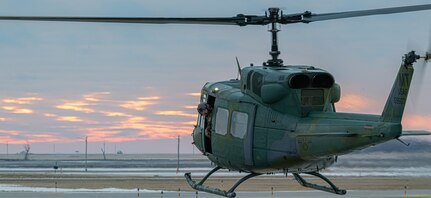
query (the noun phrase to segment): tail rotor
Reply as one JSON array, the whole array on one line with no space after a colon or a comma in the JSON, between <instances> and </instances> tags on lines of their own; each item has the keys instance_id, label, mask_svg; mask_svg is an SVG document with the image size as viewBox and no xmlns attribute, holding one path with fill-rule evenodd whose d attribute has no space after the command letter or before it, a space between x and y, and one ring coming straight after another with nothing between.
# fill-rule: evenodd
<instances>
[{"instance_id":1,"label":"tail rotor","mask_svg":"<svg viewBox=\"0 0 431 198\"><path fill-rule=\"evenodd\" d=\"M416 64L414 77L414 81L412 84L412 91L411 89L413 105L414 109L420 97L424 79L428 65L428 64L431 60L431 30L430 28L430 33L428 41L428 45L426 51L424 52L417 52L420 53L420 60L418 60L418 64ZM409 43L408 48L412 48L411 43ZM418 49L418 46L413 48Z\"/></svg>"}]
</instances>

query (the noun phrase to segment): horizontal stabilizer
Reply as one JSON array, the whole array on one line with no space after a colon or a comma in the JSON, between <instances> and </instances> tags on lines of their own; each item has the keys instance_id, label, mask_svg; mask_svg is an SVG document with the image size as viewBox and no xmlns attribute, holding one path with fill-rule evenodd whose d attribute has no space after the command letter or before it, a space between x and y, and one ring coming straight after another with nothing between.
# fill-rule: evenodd
<instances>
[{"instance_id":1,"label":"horizontal stabilizer","mask_svg":"<svg viewBox=\"0 0 431 198\"><path fill-rule=\"evenodd\" d=\"M409 136L424 135L431 135L431 132L430 131L420 130L412 130L410 131L402 131L402 136Z\"/></svg>"}]
</instances>

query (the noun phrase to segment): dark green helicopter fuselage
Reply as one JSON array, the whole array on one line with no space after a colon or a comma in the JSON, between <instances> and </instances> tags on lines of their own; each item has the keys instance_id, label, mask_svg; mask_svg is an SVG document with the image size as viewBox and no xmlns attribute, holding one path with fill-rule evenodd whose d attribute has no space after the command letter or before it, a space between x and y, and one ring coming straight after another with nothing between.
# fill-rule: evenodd
<instances>
[{"instance_id":1,"label":"dark green helicopter fuselage","mask_svg":"<svg viewBox=\"0 0 431 198\"><path fill-rule=\"evenodd\" d=\"M342 113L335 112L335 104L340 98L340 86L336 84L332 75L325 71L311 66L261 67L248 67L241 70L241 80L233 80L206 84L202 89L201 102L205 102L213 106L210 138L204 135L205 120L203 116L199 116L198 123L193 132L194 143L198 149L217 165L232 170L257 173L289 172L295 173L319 171L333 164L336 160L338 155L344 154L399 137L402 132L401 120L413 71L412 64L402 64L382 115L377 115Z\"/></svg>"}]
</instances>

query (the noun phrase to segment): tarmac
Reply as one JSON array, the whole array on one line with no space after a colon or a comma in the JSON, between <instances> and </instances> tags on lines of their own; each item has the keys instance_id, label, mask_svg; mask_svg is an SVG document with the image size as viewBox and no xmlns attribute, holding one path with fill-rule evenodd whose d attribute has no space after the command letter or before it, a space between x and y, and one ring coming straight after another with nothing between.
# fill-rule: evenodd
<instances>
[{"instance_id":1,"label":"tarmac","mask_svg":"<svg viewBox=\"0 0 431 198\"><path fill-rule=\"evenodd\" d=\"M401 190L354 190L348 191L348 194L341 196L319 191L302 191L280 192L237 192L237 198L283 198L287 197L302 198L313 198L317 197L322 198L331 198L335 197L344 198L366 198L370 197L377 198L402 198L406 197L423 198L431 198L431 190L416 190L408 189L407 191ZM126 193L120 192L50 192L0 192L0 197L5 198L26 198L30 197L35 198L73 198L77 197L84 198L134 198L138 197L151 198L178 198L182 197L191 198L221 198L220 196L199 192L198 194L195 192L162 192L142 192L138 193L128 192Z\"/></svg>"}]
</instances>

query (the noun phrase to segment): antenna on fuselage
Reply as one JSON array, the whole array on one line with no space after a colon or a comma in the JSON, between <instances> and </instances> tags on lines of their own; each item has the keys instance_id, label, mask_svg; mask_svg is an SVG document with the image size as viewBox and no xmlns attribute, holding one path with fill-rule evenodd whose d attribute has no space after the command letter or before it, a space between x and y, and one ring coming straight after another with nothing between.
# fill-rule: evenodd
<instances>
[{"instance_id":1,"label":"antenna on fuselage","mask_svg":"<svg viewBox=\"0 0 431 198\"><path fill-rule=\"evenodd\" d=\"M239 62L238 57L236 57L237 69L238 67L238 72L236 80L239 80L240 75L241 71L241 67Z\"/></svg>"}]
</instances>

